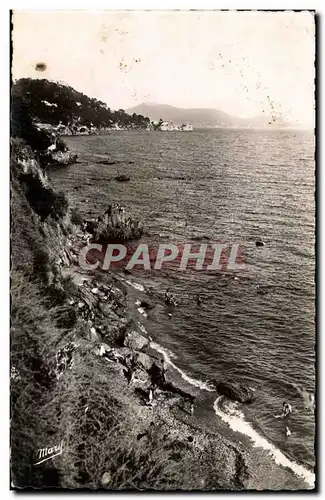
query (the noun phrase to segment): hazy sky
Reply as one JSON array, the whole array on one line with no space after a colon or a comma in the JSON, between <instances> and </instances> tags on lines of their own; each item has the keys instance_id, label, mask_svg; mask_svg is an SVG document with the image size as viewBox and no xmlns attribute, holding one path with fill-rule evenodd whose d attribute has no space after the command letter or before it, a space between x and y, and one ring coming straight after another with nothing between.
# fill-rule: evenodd
<instances>
[{"instance_id":1,"label":"hazy sky","mask_svg":"<svg viewBox=\"0 0 325 500\"><path fill-rule=\"evenodd\" d=\"M222 110L237 116L248 117L264 114L281 113L283 118L309 125L313 124L314 102L314 19L310 13L217 12L198 11L188 12L157 12L76 11L14 11L13 51L13 78L27 77L44 78L63 81L88 95L105 101L112 109L127 108L143 102L155 102L183 107L210 107ZM36 71L35 66L38 62L47 63L47 69L43 72Z\"/></svg>"}]
</instances>

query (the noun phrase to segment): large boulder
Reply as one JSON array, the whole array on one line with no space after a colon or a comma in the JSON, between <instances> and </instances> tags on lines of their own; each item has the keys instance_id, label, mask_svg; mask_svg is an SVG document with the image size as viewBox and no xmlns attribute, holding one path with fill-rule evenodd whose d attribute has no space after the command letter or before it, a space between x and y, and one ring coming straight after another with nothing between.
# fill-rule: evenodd
<instances>
[{"instance_id":1,"label":"large boulder","mask_svg":"<svg viewBox=\"0 0 325 500\"><path fill-rule=\"evenodd\" d=\"M127 333L124 340L124 346L134 350L140 350L149 345L149 340L138 332L133 330L133 331Z\"/></svg>"},{"instance_id":2,"label":"large boulder","mask_svg":"<svg viewBox=\"0 0 325 500\"><path fill-rule=\"evenodd\" d=\"M140 366L142 368L148 371L151 369L154 363L154 359L149 356L148 354L142 352L138 354L135 359L136 364Z\"/></svg>"},{"instance_id":3,"label":"large boulder","mask_svg":"<svg viewBox=\"0 0 325 500\"><path fill-rule=\"evenodd\" d=\"M140 303L140 307L144 308L145 309L153 309L154 307L154 305L148 300L141 300Z\"/></svg>"},{"instance_id":4,"label":"large boulder","mask_svg":"<svg viewBox=\"0 0 325 500\"><path fill-rule=\"evenodd\" d=\"M99 217L94 224L89 225L87 229L92 235L94 241L105 244L110 242L136 240L141 238L143 231L141 223L128 216L124 208L118 204L111 204L103 215Z\"/></svg>"},{"instance_id":5,"label":"large boulder","mask_svg":"<svg viewBox=\"0 0 325 500\"><path fill-rule=\"evenodd\" d=\"M121 182L126 182L130 181L130 177L124 174L122 174L115 177L115 179L116 181Z\"/></svg>"},{"instance_id":6,"label":"large boulder","mask_svg":"<svg viewBox=\"0 0 325 500\"><path fill-rule=\"evenodd\" d=\"M110 472L106 472L102 475L101 482L103 487L107 487L111 483L112 477Z\"/></svg>"},{"instance_id":7,"label":"large boulder","mask_svg":"<svg viewBox=\"0 0 325 500\"><path fill-rule=\"evenodd\" d=\"M68 165L76 162L77 158L77 154L74 153L68 150L69 151L54 151L51 155L51 163L59 164L62 165Z\"/></svg>"},{"instance_id":8,"label":"large boulder","mask_svg":"<svg viewBox=\"0 0 325 500\"><path fill-rule=\"evenodd\" d=\"M137 368L133 371L132 376L130 382L134 388L139 389L143 391L148 391L150 388L152 384L151 378L149 374L144 370L142 370L138 368Z\"/></svg>"},{"instance_id":9,"label":"large boulder","mask_svg":"<svg viewBox=\"0 0 325 500\"><path fill-rule=\"evenodd\" d=\"M221 394L233 400L248 404L253 402L255 400L255 396L253 390L240 383L236 381L226 381L224 382L219 382L216 386L217 391Z\"/></svg>"}]
</instances>

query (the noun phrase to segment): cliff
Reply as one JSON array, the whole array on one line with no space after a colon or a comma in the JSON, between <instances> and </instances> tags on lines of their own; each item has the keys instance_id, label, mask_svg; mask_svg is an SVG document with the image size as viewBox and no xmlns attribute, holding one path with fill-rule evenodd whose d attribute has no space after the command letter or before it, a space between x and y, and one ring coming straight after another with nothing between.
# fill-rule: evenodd
<instances>
[{"instance_id":1,"label":"cliff","mask_svg":"<svg viewBox=\"0 0 325 500\"><path fill-rule=\"evenodd\" d=\"M259 453L249 453L243 443L230 440L225 429L215 416L212 424L206 417L219 394L213 387L199 387L170 362L141 322L134 304L139 300L144 308L151 307L145 290L139 291L131 279L111 273L87 272L78 265L79 250L91 239L100 240L137 238L141 236L140 226L119 207L112 206L92 224L83 220L62 193L56 192L47 177L39 150L16 137L12 140L11 159L11 244L12 248L11 297L11 472L13 487L102 488L116 490L207 490L276 489L305 487L303 481ZM235 392L223 385L222 391L232 398Z\"/></svg>"},{"instance_id":2,"label":"cliff","mask_svg":"<svg viewBox=\"0 0 325 500\"><path fill-rule=\"evenodd\" d=\"M12 248L11 371L11 460L12 481L15 487L59 486L68 488L155 489L194 489L243 488L246 476L244 461L239 450L216 434L201 431L190 424L190 407L196 394L190 386L179 382L176 372L166 366L160 354L154 350L149 335L133 317L128 304L132 292L126 282L111 274L105 277L88 274L77 266L78 250L89 236L78 226L81 222L62 194L55 192L31 148L16 138L12 143L11 165L12 187ZM49 453L55 447L63 452L54 458L39 463L40 454Z\"/></svg>"}]
</instances>

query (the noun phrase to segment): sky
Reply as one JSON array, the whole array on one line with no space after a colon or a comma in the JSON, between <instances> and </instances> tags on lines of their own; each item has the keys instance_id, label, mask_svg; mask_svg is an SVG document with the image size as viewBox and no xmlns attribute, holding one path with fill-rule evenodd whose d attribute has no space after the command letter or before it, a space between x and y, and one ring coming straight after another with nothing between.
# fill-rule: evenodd
<instances>
[{"instance_id":1,"label":"sky","mask_svg":"<svg viewBox=\"0 0 325 500\"><path fill-rule=\"evenodd\" d=\"M143 102L153 102L187 108L215 108L239 117L250 117L263 115L278 116L304 126L312 126L314 122L314 39L315 31L313 14L306 12L282 12L158 11L48 11L14 11L13 22L13 55L12 68L13 80L23 77L42 78L64 82L91 97L95 97L105 102L113 109L127 109ZM35 68L39 62L46 63L46 69L41 72Z\"/></svg>"}]
</instances>

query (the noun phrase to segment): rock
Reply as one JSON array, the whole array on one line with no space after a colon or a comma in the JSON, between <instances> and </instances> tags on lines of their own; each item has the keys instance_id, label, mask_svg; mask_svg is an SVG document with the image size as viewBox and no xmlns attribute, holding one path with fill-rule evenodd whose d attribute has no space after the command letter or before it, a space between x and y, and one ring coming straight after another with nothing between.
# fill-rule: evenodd
<instances>
[{"instance_id":1,"label":"rock","mask_svg":"<svg viewBox=\"0 0 325 500\"><path fill-rule=\"evenodd\" d=\"M65 370L72 368L73 362L73 358L74 352L78 347L79 345L72 341L70 341L63 347L57 351L56 356L56 366L54 370L57 379L59 379Z\"/></svg>"},{"instance_id":2,"label":"rock","mask_svg":"<svg viewBox=\"0 0 325 500\"><path fill-rule=\"evenodd\" d=\"M132 357L132 352L129 348L125 347L121 347L119 348L115 348L114 350L116 354L116 356L120 358L121 359L123 358L125 366L126 365L131 365L130 361Z\"/></svg>"},{"instance_id":3,"label":"rock","mask_svg":"<svg viewBox=\"0 0 325 500\"><path fill-rule=\"evenodd\" d=\"M10 376L12 380L17 381L21 380L21 378L18 370L13 366L11 368L11 372Z\"/></svg>"},{"instance_id":4,"label":"rock","mask_svg":"<svg viewBox=\"0 0 325 500\"><path fill-rule=\"evenodd\" d=\"M97 226L97 223L95 219L84 219L83 228L83 230L93 235L96 230Z\"/></svg>"},{"instance_id":5,"label":"rock","mask_svg":"<svg viewBox=\"0 0 325 500\"><path fill-rule=\"evenodd\" d=\"M99 348L97 352L98 355L103 356L104 356L112 351L113 349L106 344L104 343L102 343Z\"/></svg>"},{"instance_id":6,"label":"rock","mask_svg":"<svg viewBox=\"0 0 325 500\"><path fill-rule=\"evenodd\" d=\"M90 339L93 343L94 342L98 341L100 337L99 336L95 328L93 327L91 327L90 330Z\"/></svg>"},{"instance_id":7,"label":"rock","mask_svg":"<svg viewBox=\"0 0 325 500\"><path fill-rule=\"evenodd\" d=\"M97 163L105 165L113 165L117 163L115 161L105 160L101 160L97 162Z\"/></svg>"},{"instance_id":8,"label":"rock","mask_svg":"<svg viewBox=\"0 0 325 500\"><path fill-rule=\"evenodd\" d=\"M140 304L140 307L147 309L153 309L154 307L154 305L150 302L146 300L141 300L139 306Z\"/></svg>"},{"instance_id":9,"label":"rock","mask_svg":"<svg viewBox=\"0 0 325 500\"><path fill-rule=\"evenodd\" d=\"M152 367L154 363L154 360L147 354L143 353L139 353L136 357L135 359L136 363L146 370L151 370Z\"/></svg>"},{"instance_id":10,"label":"rock","mask_svg":"<svg viewBox=\"0 0 325 500\"><path fill-rule=\"evenodd\" d=\"M147 430L143 432L138 434L137 437L137 439L138 441L144 437L148 435L149 431L148 433L148 430Z\"/></svg>"},{"instance_id":11,"label":"rock","mask_svg":"<svg viewBox=\"0 0 325 500\"><path fill-rule=\"evenodd\" d=\"M264 242L260 240L258 240L255 242L257 248L258 247L262 247L264 246Z\"/></svg>"},{"instance_id":12,"label":"rock","mask_svg":"<svg viewBox=\"0 0 325 500\"><path fill-rule=\"evenodd\" d=\"M140 350L149 345L149 340L145 337L136 331L131 331L126 334L124 341L124 346L130 348L134 350Z\"/></svg>"},{"instance_id":13,"label":"rock","mask_svg":"<svg viewBox=\"0 0 325 500\"><path fill-rule=\"evenodd\" d=\"M242 384L235 381L228 381L224 382L221 382L216 385L216 388L219 393L233 400L248 404L254 402L255 398L254 392L248 387L247 387Z\"/></svg>"},{"instance_id":14,"label":"rock","mask_svg":"<svg viewBox=\"0 0 325 500\"><path fill-rule=\"evenodd\" d=\"M148 375L149 374L151 378L152 384L161 388L164 388L166 384L165 370L162 362L155 360L157 361L153 362L151 367L148 371Z\"/></svg>"},{"instance_id":15,"label":"rock","mask_svg":"<svg viewBox=\"0 0 325 500\"><path fill-rule=\"evenodd\" d=\"M126 182L130 181L130 177L127 176L123 174L120 175L115 177L114 179L119 182Z\"/></svg>"},{"instance_id":16,"label":"rock","mask_svg":"<svg viewBox=\"0 0 325 500\"><path fill-rule=\"evenodd\" d=\"M147 372L138 368L137 367L132 374L130 382L134 388L139 389L146 391L149 390L152 384L151 382L151 378Z\"/></svg>"},{"instance_id":17,"label":"rock","mask_svg":"<svg viewBox=\"0 0 325 500\"><path fill-rule=\"evenodd\" d=\"M76 162L77 158L77 154L75 154L70 151L53 151L55 152L49 151L51 152L48 152L49 159L49 163L53 163L63 165L68 165Z\"/></svg>"},{"instance_id":18,"label":"rock","mask_svg":"<svg viewBox=\"0 0 325 500\"><path fill-rule=\"evenodd\" d=\"M119 241L136 240L142 237L143 231L142 224L126 214L125 208L118 204L111 204L103 215L99 217L96 221L86 222L87 226L84 228L92 234L94 242L103 243L108 243L112 241L116 242Z\"/></svg>"},{"instance_id":19,"label":"rock","mask_svg":"<svg viewBox=\"0 0 325 500\"><path fill-rule=\"evenodd\" d=\"M102 475L101 482L102 486L105 487L109 485L111 481L111 474L110 472L106 472Z\"/></svg>"}]
</instances>

